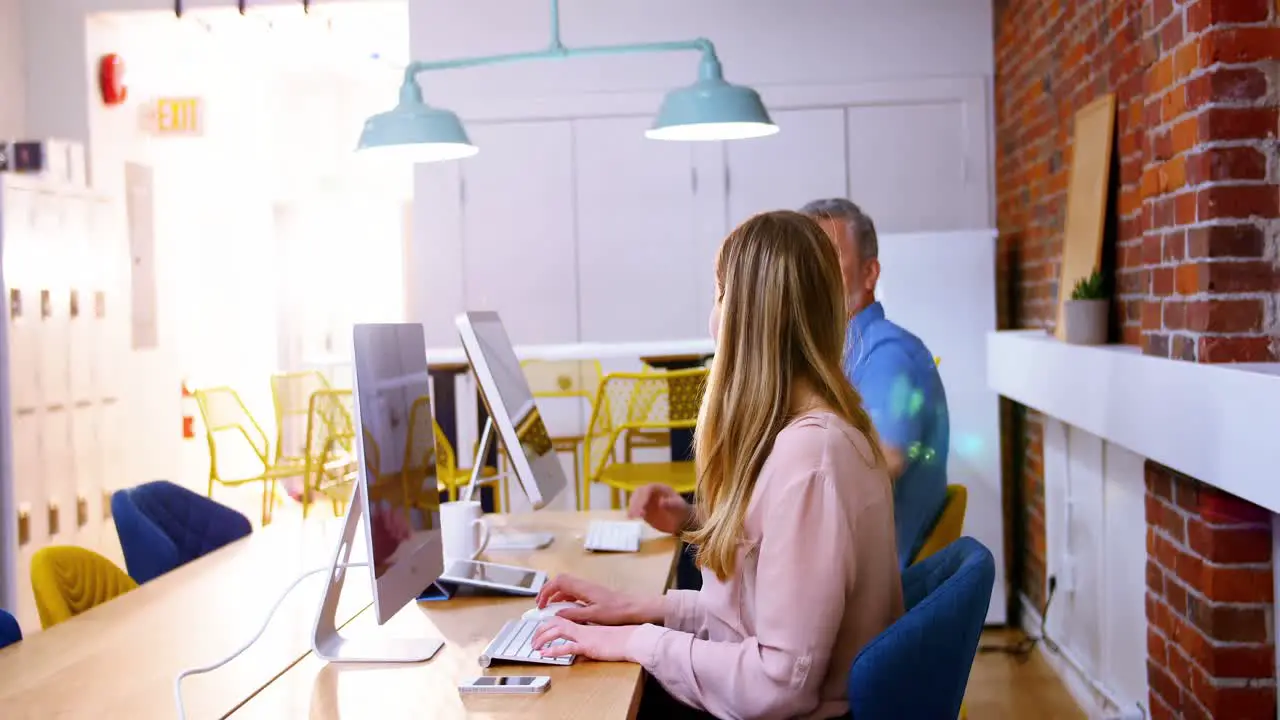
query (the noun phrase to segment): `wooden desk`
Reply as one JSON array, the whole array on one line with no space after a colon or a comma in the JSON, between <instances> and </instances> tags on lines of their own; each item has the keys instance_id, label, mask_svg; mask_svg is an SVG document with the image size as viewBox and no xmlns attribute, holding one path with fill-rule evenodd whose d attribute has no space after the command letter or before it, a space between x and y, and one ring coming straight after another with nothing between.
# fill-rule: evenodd
<instances>
[{"instance_id":1,"label":"wooden desk","mask_svg":"<svg viewBox=\"0 0 1280 720\"><path fill-rule=\"evenodd\" d=\"M405 608L380 629L368 610L349 625L346 633L386 633L390 636L434 635L447 641L436 658L424 664L376 667L329 665L311 655L266 687L233 715L233 720L292 718L392 719L397 718L578 718L589 720L633 717L639 699L644 674L639 666L627 663L597 663L580 659L573 666L497 665L483 671L477 662L481 652L506 622L533 606L530 598L475 597L444 602L418 603ZM556 542L540 552L491 552L485 559L536 568L553 575L568 571L628 592L660 594L665 590L674 565L676 542L672 537L647 535L639 554L592 554L583 550L582 539L589 518L619 518L615 512L566 513L544 512L511 516L489 516L497 525L555 532ZM455 687L461 679L484 674L551 675L550 691L538 696L460 696Z\"/></svg>"},{"instance_id":2,"label":"wooden desk","mask_svg":"<svg viewBox=\"0 0 1280 720\"><path fill-rule=\"evenodd\" d=\"M146 584L128 594L0 651L0 714L5 720L66 718L71 719L172 720L176 715L173 691L174 677L182 670L218 661L246 642L261 625L272 604L300 573L332 562L341 528L340 521L276 524ZM310 652L312 627L318 610L324 575L318 574L299 585L279 609L259 643L231 663L215 672L186 679L182 687L188 719L220 718ZM351 568L339 609L339 621L348 621L371 603L367 568Z\"/></svg>"}]
</instances>

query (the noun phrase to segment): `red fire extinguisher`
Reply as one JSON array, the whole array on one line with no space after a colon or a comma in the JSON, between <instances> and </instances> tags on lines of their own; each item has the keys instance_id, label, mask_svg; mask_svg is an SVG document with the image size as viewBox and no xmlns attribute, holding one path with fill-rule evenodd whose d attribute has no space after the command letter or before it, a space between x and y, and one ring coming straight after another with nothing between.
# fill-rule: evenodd
<instances>
[{"instance_id":1,"label":"red fire extinguisher","mask_svg":"<svg viewBox=\"0 0 1280 720\"><path fill-rule=\"evenodd\" d=\"M190 389L186 380L184 379L181 386L182 402L182 438L189 440L195 438L195 413L197 408L194 396Z\"/></svg>"}]
</instances>

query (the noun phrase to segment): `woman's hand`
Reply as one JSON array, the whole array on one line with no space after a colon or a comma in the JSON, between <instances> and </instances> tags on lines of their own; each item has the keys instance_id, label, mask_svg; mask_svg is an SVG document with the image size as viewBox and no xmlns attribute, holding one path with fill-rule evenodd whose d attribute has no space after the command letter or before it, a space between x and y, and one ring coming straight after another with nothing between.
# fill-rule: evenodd
<instances>
[{"instance_id":1,"label":"woman's hand","mask_svg":"<svg viewBox=\"0 0 1280 720\"><path fill-rule=\"evenodd\" d=\"M561 615L549 619L535 631L531 643L544 657L558 657L568 655L577 655L600 661L627 661L627 647L631 636L635 630L634 626L611 627L596 625L581 625L566 619ZM544 646L560 638L566 642L548 647Z\"/></svg>"},{"instance_id":2,"label":"woman's hand","mask_svg":"<svg viewBox=\"0 0 1280 720\"><path fill-rule=\"evenodd\" d=\"M557 616L576 623L588 623L600 625L630 625L662 622L664 613L661 597L641 598L622 593L571 575L560 575L544 584L538 595L537 606L543 608L552 603L567 602L579 603L580 607L562 609Z\"/></svg>"}]
</instances>

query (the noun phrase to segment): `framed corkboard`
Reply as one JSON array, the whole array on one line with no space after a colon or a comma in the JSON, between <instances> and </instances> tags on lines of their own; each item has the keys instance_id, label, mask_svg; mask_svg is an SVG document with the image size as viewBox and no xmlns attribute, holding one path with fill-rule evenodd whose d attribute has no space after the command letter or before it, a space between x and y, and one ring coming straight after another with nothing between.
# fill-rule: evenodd
<instances>
[{"instance_id":1,"label":"framed corkboard","mask_svg":"<svg viewBox=\"0 0 1280 720\"><path fill-rule=\"evenodd\" d=\"M1076 113L1074 121L1073 154L1069 171L1066 215L1063 239L1055 333L1060 340L1064 338L1063 308L1075 285L1100 268L1111 165L1116 102L1114 94L1107 94L1092 102Z\"/></svg>"}]
</instances>

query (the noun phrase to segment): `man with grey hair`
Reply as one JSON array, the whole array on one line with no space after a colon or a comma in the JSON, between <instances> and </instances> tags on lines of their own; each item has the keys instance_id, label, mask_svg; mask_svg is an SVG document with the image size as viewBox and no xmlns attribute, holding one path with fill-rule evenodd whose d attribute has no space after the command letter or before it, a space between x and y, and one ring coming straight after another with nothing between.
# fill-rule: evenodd
<instances>
[{"instance_id":1,"label":"man with grey hair","mask_svg":"<svg viewBox=\"0 0 1280 720\"><path fill-rule=\"evenodd\" d=\"M905 568L918 551L943 508L946 497L946 468L949 445L949 416L946 397L934 357L919 338L886 318L883 306L874 297L880 271L877 236L873 220L854 203L841 197L810 202L800 210L815 219L837 246L850 320L846 342L845 372L862 397L878 433L894 485L894 506L900 564Z\"/></svg>"},{"instance_id":2,"label":"man with grey hair","mask_svg":"<svg viewBox=\"0 0 1280 720\"><path fill-rule=\"evenodd\" d=\"M837 250L849 314L844 371L861 395L879 435L894 486L894 507L900 565L905 568L918 552L942 510L946 500L946 468L949 446L949 418L946 397L934 357L919 338L887 319L882 305L874 298L880 270L877 233L872 219L852 202L842 197L810 201L800 211L816 220L831 239ZM639 489L632 497L628 514L641 518L659 530L675 533L685 528L693 517L691 505L668 487L651 485ZM681 567L680 586L696 588L699 579L691 568Z\"/></svg>"}]
</instances>

